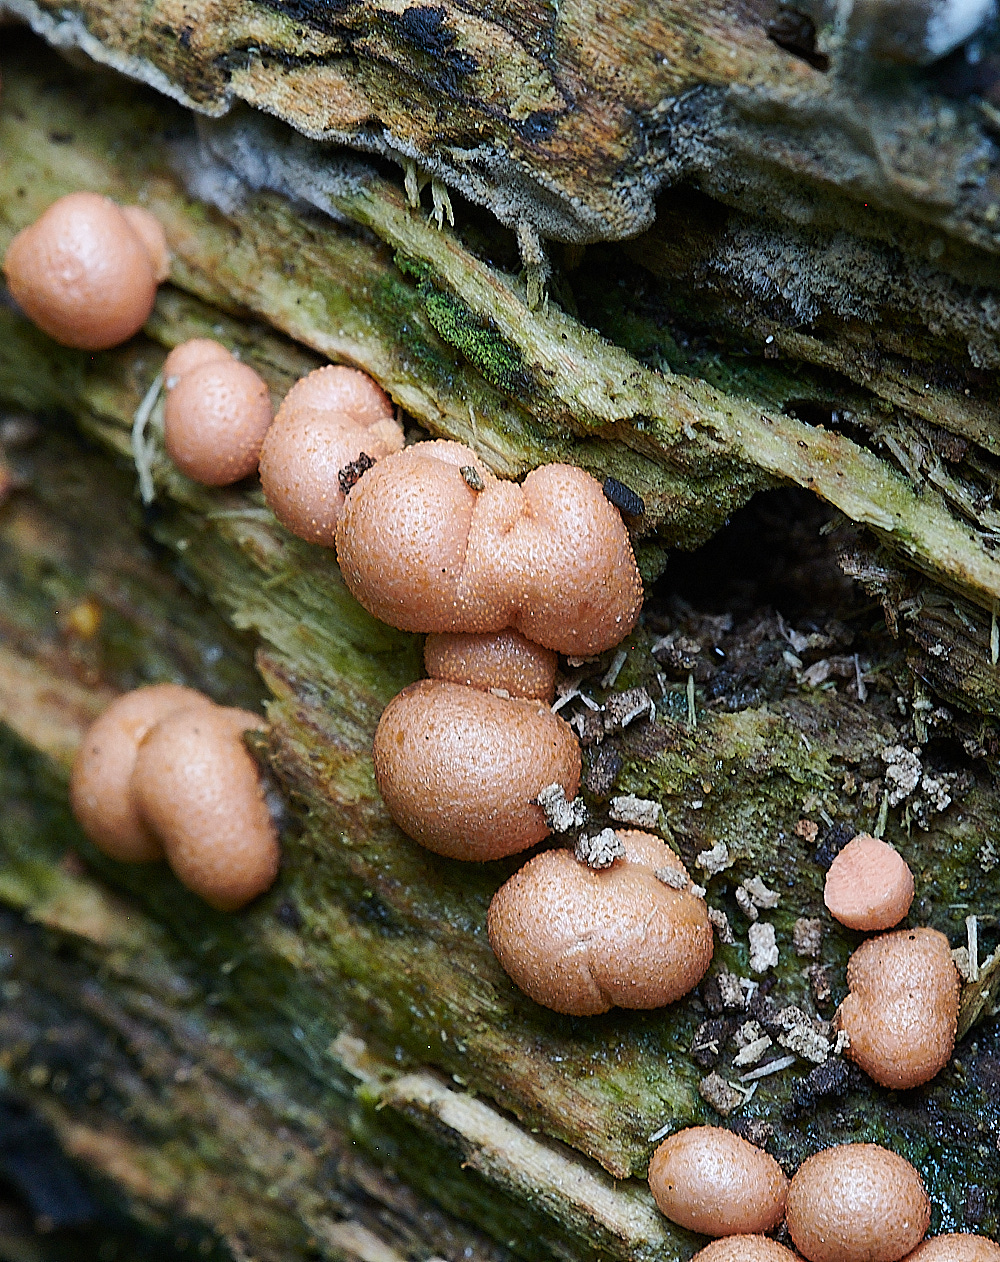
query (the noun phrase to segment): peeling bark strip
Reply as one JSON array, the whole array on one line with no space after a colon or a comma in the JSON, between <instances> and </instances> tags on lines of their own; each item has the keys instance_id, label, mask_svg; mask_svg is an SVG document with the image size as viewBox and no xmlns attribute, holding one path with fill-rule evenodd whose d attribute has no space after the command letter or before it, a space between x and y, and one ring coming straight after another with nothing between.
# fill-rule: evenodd
<instances>
[{"instance_id":1,"label":"peeling bark strip","mask_svg":"<svg viewBox=\"0 0 1000 1262\"><path fill-rule=\"evenodd\" d=\"M842 32L822 0L803 0L795 32L772 21L774 9L752 5L626 1L598 20L587 0L528 9L511 0L499 6L381 0L215 0L194 22L183 0L124 5L117 0L4 0L0 7L22 16L55 45L76 47L203 113L219 117L241 100L283 119L305 134L410 163L489 209L512 229L525 222L551 239L582 242L632 236L652 224L655 197L664 185L692 175L728 197L738 188L749 209L767 204L797 223L813 189L842 188L850 202L880 204L995 252L998 177L967 177L990 160L989 122L974 110L956 110L925 125L935 89L950 83L898 72L895 92L879 74L880 31L866 32L861 55L856 31ZM991 91L989 74L971 72L967 93ZM880 85L876 108L871 99L872 69Z\"/></svg>"}]
</instances>

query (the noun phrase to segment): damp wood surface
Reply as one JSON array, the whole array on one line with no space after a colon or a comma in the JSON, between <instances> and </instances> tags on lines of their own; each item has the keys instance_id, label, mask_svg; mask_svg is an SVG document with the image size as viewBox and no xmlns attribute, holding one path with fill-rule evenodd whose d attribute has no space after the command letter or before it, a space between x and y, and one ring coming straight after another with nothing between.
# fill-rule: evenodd
<instances>
[{"instance_id":1,"label":"damp wood surface","mask_svg":"<svg viewBox=\"0 0 1000 1262\"><path fill-rule=\"evenodd\" d=\"M565 458L634 487L649 509L639 553L651 580L669 548L702 545L759 490L798 483L841 511L818 518L788 500L780 528L744 508L747 534L789 567L787 590L741 612L738 583L725 610L691 580L684 602L653 598L612 689L646 688L656 714L586 748L586 798L599 817L614 790L662 802L664 827L695 874L697 857L722 842L733 862L707 881L710 903L727 911L737 943L717 949L715 969L750 976L746 924L735 890L757 876L780 897L767 913L780 949L770 1000L828 1018L803 970L822 964L835 1002L855 936L827 925L817 960L795 954L794 922L823 915L821 850L841 833L883 827L917 874L916 917L964 943L968 915L981 918L982 955L997 946L996 660L991 612L1000 584L989 542L992 414L977 383L977 412L887 405L900 361L930 356L921 327L899 335L898 359L872 381L846 369L862 318L849 312L780 360L735 351L748 327L782 329L773 304L733 315L743 281L731 276L691 315L675 297L694 267L713 268L712 223L734 226L721 202L682 266L650 235L603 258L623 283L603 287L588 264L556 277L548 310L528 311L511 238L469 208L460 232L439 231L406 206L399 180L345 160L305 209L287 196L308 186L309 159L292 133L244 114L200 145L187 112L107 74L73 68L2 27L0 246L59 194L81 186L146 203L166 224L175 264L145 333L119 350L92 356L60 349L0 305L0 400L9 413L41 418L38 432L6 452L13 490L0 511L0 678L4 947L0 1048L6 1085L48 1122L66 1154L165 1249L180 1231L229 1257L583 1257L688 1259L698 1244L656 1214L642 1177L658 1130L718 1119L698 1092L709 1070L697 1032L717 1018L715 1071L739 1083L727 1021L706 991L663 1012L575 1020L542 1011L511 987L485 943L485 906L517 861L473 868L428 855L394 829L374 788L369 745L382 706L420 672L420 640L376 624L346 594L331 554L295 541L276 524L255 488L204 491L156 458L157 502L144 514L136 499L128 430L168 348L190 336L217 336L265 375L275 397L328 356L368 369L425 432L470 441L497 472L515 476L545 459ZM119 690L170 678L231 704L266 708L271 734L256 750L288 803L284 867L276 889L238 917L209 912L164 872L105 861L81 837L65 807L66 771L86 724ZM969 1030L949 1068L928 1087L896 1099L851 1072L820 1092L804 1060L767 1078L734 1116L790 1166L829 1141L883 1140L915 1161L929 1182L937 1229L996 1228L999 1050L990 977L966 993ZM230 164L243 136L269 147L272 185L249 193ZM956 290L953 370L940 397L958 397L972 299ZM723 551L708 569L744 575L763 562ZM833 399L852 413L849 435L817 422ZM611 654L579 682L600 703ZM783 541L798 515L811 527Z\"/></svg>"}]
</instances>

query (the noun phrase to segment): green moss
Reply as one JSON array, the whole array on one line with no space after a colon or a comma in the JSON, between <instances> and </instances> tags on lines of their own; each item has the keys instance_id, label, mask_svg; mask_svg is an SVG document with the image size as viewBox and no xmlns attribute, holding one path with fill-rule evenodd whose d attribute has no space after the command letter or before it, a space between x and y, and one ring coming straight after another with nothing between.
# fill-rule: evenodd
<instances>
[{"instance_id":1,"label":"green moss","mask_svg":"<svg viewBox=\"0 0 1000 1262\"><path fill-rule=\"evenodd\" d=\"M530 383L521 352L470 310L465 303L436 285L434 273L429 264L397 250L393 258L401 271L418 282L418 289L432 325L445 342L459 351L493 386L514 397L530 392Z\"/></svg>"}]
</instances>

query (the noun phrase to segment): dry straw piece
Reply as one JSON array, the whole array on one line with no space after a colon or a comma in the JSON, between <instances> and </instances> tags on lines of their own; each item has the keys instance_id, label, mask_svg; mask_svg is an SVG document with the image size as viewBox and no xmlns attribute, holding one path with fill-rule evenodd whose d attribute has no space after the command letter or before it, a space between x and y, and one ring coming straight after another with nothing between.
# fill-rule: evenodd
<instances>
[{"instance_id":1,"label":"dry straw piece","mask_svg":"<svg viewBox=\"0 0 1000 1262\"><path fill-rule=\"evenodd\" d=\"M163 229L153 215L139 207L121 208L106 197L82 191L61 197L34 223L13 237L2 266L12 295L31 320L62 345L88 350L104 350L126 341L142 327L153 309L158 285L166 277L169 258Z\"/></svg>"},{"instance_id":2,"label":"dry straw piece","mask_svg":"<svg viewBox=\"0 0 1000 1262\"><path fill-rule=\"evenodd\" d=\"M947 1063L954 1049L961 987L947 938L935 929L921 928L893 932L864 942L851 957L846 974L849 990L834 1019L838 1029L844 1030L851 1041L846 1054L883 1087L907 1089L930 1081Z\"/></svg>"},{"instance_id":3,"label":"dry straw piece","mask_svg":"<svg viewBox=\"0 0 1000 1262\"><path fill-rule=\"evenodd\" d=\"M508 628L496 633L432 633L427 636L424 651L425 667L429 676L485 690L504 690L511 696L551 703L554 697L557 654L528 640L518 632Z\"/></svg>"},{"instance_id":4,"label":"dry straw piece","mask_svg":"<svg viewBox=\"0 0 1000 1262\"><path fill-rule=\"evenodd\" d=\"M847 1144L828 1148L807 1159L793 1177L788 1192L785 1219L794 1244L809 1262L899 1262L921 1242L930 1224L930 1202L918 1173L907 1160L874 1144Z\"/></svg>"},{"instance_id":5,"label":"dry straw piece","mask_svg":"<svg viewBox=\"0 0 1000 1262\"><path fill-rule=\"evenodd\" d=\"M503 968L526 994L543 1006L572 1015L595 1015L616 1007L647 1009L667 1005L693 989L707 969L713 954L713 935L704 900L685 889L674 888L657 877L656 872L672 867L687 876L682 863L663 840L643 832L622 831L625 856L599 871L580 863L567 850L553 850L537 855L496 892L488 912L489 941Z\"/></svg>"},{"instance_id":6,"label":"dry straw piece","mask_svg":"<svg viewBox=\"0 0 1000 1262\"><path fill-rule=\"evenodd\" d=\"M374 738L373 755L378 787L394 820L410 837L439 854L466 860L491 860L518 852L542 840L550 832L537 795L552 783L560 784L569 800L577 793L581 769L580 749L568 725L540 702L500 697L463 685L429 678L408 686L389 703L382 715Z\"/></svg>"},{"instance_id":7,"label":"dry straw piece","mask_svg":"<svg viewBox=\"0 0 1000 1262\"><path fill-rule=\"evenodd\" d=\"M570 655L590 655L617 644L634 626L642 604L642 585L625 526L595 478L573 466L553 464L534 469L520 485L495 478L468 448L453 442L419 443L379 462L349 495L337 529L338 558L348 588L370 613L398 629L428 632L491 632L513 627L533 642ZM469 483L472 470L482 490Z\"/></svg>"}]
</instances>

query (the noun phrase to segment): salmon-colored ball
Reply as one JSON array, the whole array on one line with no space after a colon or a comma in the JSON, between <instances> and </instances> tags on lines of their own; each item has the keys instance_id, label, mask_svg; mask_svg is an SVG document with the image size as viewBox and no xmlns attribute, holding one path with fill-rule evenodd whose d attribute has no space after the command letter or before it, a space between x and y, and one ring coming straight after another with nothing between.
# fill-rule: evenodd
<instances>
[{"instance_id":1,"label":"salmon-colored ball","mask_svg":"<svg viewBox=\"0 0 1000 1262\"><path fill-rule=\"evenodd\" d=\"M376 461L403 448L404 437L388 395L366 374L344 366L325 366L297 382L287 394L264 441L260 459L261 483L267 502L280 521L296 536L332 548L336 526L346 499L339 475L363 455Z\"/></svg>"},{"instance_id":2,"label":"salmon-colored ball","mask_svg":"<svg viewBox=\"0 0 1000 1262\"><path fill-rule=\"evenodd\" d=\"M113 859L131 862L152 861L163 857L162 846L141 816L131 785L139 745L151 728L170 714L199 705L212 706L211 700L192 689L167 683L136 689L117 698L89 728L72 766L70 785L70 802L74 815L91 841Z\"/></svg>"},{"instance_id":3,"label":"salmon-colored ball","mask_svg":"<svg viewBox=\"0 0 1000 1262\"><path fill-rule=\"evenodd\" d=\"M164 441L168 453L179 469L194 481L210 486L228 485L249 476L256 469L262 443L272 420L270 397L266 383L254 370L230 357L210 359L184 371L167 391L164 413Z\"/></svg>"},{"instance_id":4,"label":"salmon-colored ball","mask_svg":"<svg viewBox=\"0 0 1000 1262\"><path fill-rule=\"evenodd\" d=\"M108 349L125 341L140 329L152 311L163 258L149 256L149 231L138 232L116 203L97 194L82 192L60 198L33 224L18 234L9 245L3 267L12 295L31 320L62 345L90 350Z\"/></svg>"},{"instance_id":5,"label":"salmon-colored ball","mask_svg":"<svg viewBox=\"0 0 1000 1262\"><path fill-rule=\"evenodd\" d=\"M335 412L349 418L354 424L366 429L387 421L396 425L394 404L386 392L365 372L343 365L327 365L313 371L297 381L286 394L282 407L290 411L310 410L323 413Z\"/></svg>"},{"instance_id":6,"label":"salmon-colored ball","mask_svg":"<svg viewBox=\"0 0 1000 1262\"><path fill-rule=\"evenodd\" d=\"M735 1235L715 1240L693 1257L692 1262L796 1262L797 1255L768 1237L759 1235Z\"/></svg>"},{"instance_id":7,"label":"salmon-colored ball","mask_svg":"<svg viewBox=\"0 0 1000 1262\"><path fill-rule=\"evenodd\" d=\"M786 1206L786 1223L796 1247L809 1262L900 1262L925 1236L930 1222L930 1202L918 1173L908 1161L884 1148L870 1144L844 1144L821 1151L805 1161L790 1182Z\"/></svg>"},{"instance_id":8,"label":"salmon-colored ball","mask_svg":"<svg viewBox=\"0 0 1000 1262\"><path fill-rule=\"evenodd\" d=\"M470 449L451 443L419 443L383 461L364 478L351 495L337 529L338 558L348 588L368 611L391 625L411 631L482 633L513 627L535 643L573 655L590 655L616 644L633 628L641 607L642 585L625 526L594 477L570 465L548 465L531 472L521 486L491 477Z\"/></svg>"},{"instance_id":9,"label":"salmon-colored ball","mask_svg":"<svg viewBox=\"0 0 1000 1262\"><path fill-rule=\"evenodd\" d=\"M986 1237L964 1233L938 1236L924 1242L911 1254L907 1255L905 1262L1000 1262L1000 1246Z\"/></svg>"},{"instance_id":10,"label":"salmon-colored ball","mask_svg":"<svg viewBox=\"0 0 1000 1262\"><path fill-rule=\"evenodd\" d=\"M947 937L933 929L920 928L886 934L863 942L848 962L847 979L849 990L835 1017L836 1025L847 1033L851 1042L845 1054L882 1086L901 1090L920 1085L934 1077L950 1059L956 1038L960 985Z\"/></svg>"},{"instance_id":11,"label":"salmon-colored ball","mask_svg":"<svg viewBox=\"0 0 1000 1262\"><path fill-rule=\"evenodd\" d=\"M557 655L550 650L531 642L518 632L508 628L498 632L484 633L432 633L427 636L424 651L425 667L429 676L486 690L503 689L512 696L553 702Z\"/></svg>"},{"instance_id":12,"label":"salmon-colored ball","mask_svg":"<svg viewBox=\"0 0 1000 1262\"><path fill-rule=\"evenodd\" d=\"M620 831L626 855L601 871L589 868L565 850L550 850L537 855L499 889L490 904L488 919L489 941L501 965L520 989L541 1005L570 1015L596 1015L615 1007L646 1009L667 1005L690 991L704 975L713 956L713 935L704 900L685 889L677 889L659 879L655 872L669 867L687 876L682 863L663 840L642 832Z\"/></svg>"},{"instance_id":13,"label":"salmon-colored ball","mask_svg":"<svg viewBox=\"0 0 1000 1262\"><path fill-rule=\"evenodd\" d=\"M465 686L432 679L419 681L403 690L386 707L374 737L373 754L377 783L392 817L405 833L432 851L453 858L484 861L519 852L543 839L550 832L542 810L536 803L537 795L549 785L559 782L569 800L577 793L581 768L580 747L567 724L538 702L502 698Z\"/></svg>"},{"instance_id":14,"label":"salmon-colored ball","mask_svg":"<svg viewBox=\"0 0 1000 1262\"><path fill-rule=\"evenodd\" d=\"M161 222L152 212L140 206L134 205L122 206L122 213L135 233L142 242L150 262L157 285L163 283L169 276L170 256L166 235Z\"/></svg>"},{"instance_id":15,"label":"salmon-colored ball","mask_svg":"<svg viewBox=\"0 0 1000 1262\"><path fill-rule=\"evenodd\" d=\"M219 707L199 707L173 713L155 726L140 746L133 775L134 792L141 813L161 841L170 866L183 884L219 910L236 910L270 887L277 875L279 858L277 833L266 803L258 767L241 740L244 731L265 726L259 716L242 710Z\"/></svg>"},{"instance_id":16,"label":"salmon-colored ball","mask_svg":"<svg viewBox=\"0 0 1000 1262\"><path fill-rule=\"evenodd\" d=\"M777 1162L764 1151L728 1130L719 1127L701 1126L684 1129L662 1142L651 1157L648 1173L649 1185L658 1206L668 1218L687 1229L713 1236L761 1234L772 1230L783 1220L788 1181Z\"/></svg>"},{"instance_id":17,"label":"salmon-colored ball","mask_svg":"<svg viewBox=\"0 0 1000 1262\"><path fill-rule=\"evenodd\" d=\"M502 591L494 593L493 600L500 608L493 620L468 609L470 597L464 577L472 519L480 494L461 473L462 466L471 470L484 487L491 488L497 480L468 448L453 442L437 441L416 444L379 462L353 490L337 526L337 554L346 584L361 604L380 620L404 630L440 632L498 631L511 623L514 609Z\"/></svg>"},{"instance_id":18,"label":"salmon-colored ball","mask_svg":"<svg viewBox=\"0 0 1000 1262\"><path fill-rule=\"evenodd\" d=\"M852 839L838 854L829 868L825 884L824 901L833 918L850 928L865 931L885 930L894 927L907 915L914 896L914 881L912 873L900 854L888 843L867 834L860 834Z\"/></svg>"},{"instance_id":19,"label":"salmon-colored ball","mask_svg":"<svg viewBox=\"0 0 1000 1262\"><path fill-rule=\"evenodd\" d=\"M211 339L195 338L179 344L170 351L163 364L162 373L166 389L171 390L185 374L206 363L220 361L228 361L233 359L231 352L219 343Z\"/></svg>"}]
</instances>

